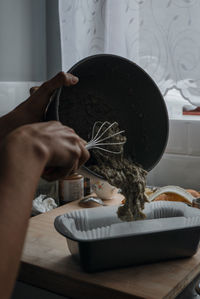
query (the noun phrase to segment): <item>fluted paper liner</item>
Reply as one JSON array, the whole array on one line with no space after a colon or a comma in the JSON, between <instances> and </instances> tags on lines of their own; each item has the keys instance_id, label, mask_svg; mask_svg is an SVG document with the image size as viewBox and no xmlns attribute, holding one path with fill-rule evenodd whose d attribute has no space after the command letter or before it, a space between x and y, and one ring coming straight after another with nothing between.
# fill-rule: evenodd
<instances>
[{"instance_id":1,"label":"fluted paper liner","mask_svg":"<svg viewBox=\"0 0 200 299\"><path fill-rule=\"evenodd\" d=\"M183 203L175 202L161 202L155 202L147 203L143 211L146 215L146 219L142 220L127 222L122 222L117 216L117 212L118 206L101 207L95 208L84 209L73 211L57 217L54 224L57 231L66 237L77 241L98 240L103 239L116 238L141 234L183 229L190 227L200 227L200 210L195 208L190 207Z\"/></svg>"}]
</instances>

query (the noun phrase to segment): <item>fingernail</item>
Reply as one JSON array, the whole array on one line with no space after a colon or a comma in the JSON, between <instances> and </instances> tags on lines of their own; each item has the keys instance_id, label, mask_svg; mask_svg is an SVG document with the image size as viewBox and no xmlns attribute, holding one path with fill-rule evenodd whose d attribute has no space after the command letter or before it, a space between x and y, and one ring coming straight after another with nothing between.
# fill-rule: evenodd
<instances>
[{"instance_id":1,"label":"fingernail","mask_svg":"<svg viewBox=\"0 0 200 299\"><path fill-rule=\"evenodd\" d=\"M75 76L73 76L72 79L72 83L77 83L79 80L79 78Z\"/></svg>"}]
</instances>

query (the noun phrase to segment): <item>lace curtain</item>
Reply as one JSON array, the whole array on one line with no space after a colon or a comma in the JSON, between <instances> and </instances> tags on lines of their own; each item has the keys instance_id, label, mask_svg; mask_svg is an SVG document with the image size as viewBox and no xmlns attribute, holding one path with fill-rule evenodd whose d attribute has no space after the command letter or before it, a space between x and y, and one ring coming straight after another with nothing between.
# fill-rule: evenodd
<instances>
[{"instance_id":1,"label":"lace curtain","mask_svg":"<svg viewBox=\"0 0 200 299\"><path fill-rule=\"evenodd\" d=\"M110 53L123 56L135 62L148 72L158 85L164 97L170 89L174 89L179 90L181 95L190 102L195 105L200 106L200 0L103 0L59 0L59 6L60 24L61 34L62 68L66 71L74 64L86 56L102 53Z\"/></svg>"}]
</instances>

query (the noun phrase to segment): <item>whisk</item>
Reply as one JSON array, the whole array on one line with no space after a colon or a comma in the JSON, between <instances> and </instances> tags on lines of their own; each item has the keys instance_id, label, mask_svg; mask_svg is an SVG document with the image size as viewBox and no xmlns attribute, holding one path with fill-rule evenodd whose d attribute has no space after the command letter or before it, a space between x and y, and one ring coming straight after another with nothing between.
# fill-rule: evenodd
<instances>
[{"instance_id":1,"label":"whisk","mask_svg":"<svg viewBox=\"0 0 200 299\"><path fill-rule=\"evenodd\" d=\"M103 122L103 123L99 121L95 122L92 129L92 134L91 139L85 146L87 150L96 149L113 154L118 154L122 153L122 148L118 151L110 150L104 147L109 146L118 146L125 144L126 140L119 142L103 142L107 140L108 140L125 132L124 130L119 131L115 133L105 136L106 134L113 126L118 125L117 122L115 122L111 123L107 121ZM78 172L86 177L93 179L99 178L104 179L103 177L95 173L83 165L79 168ZM47 175L52 173L55 169L52 167L47 167L45 170L45 174Z\"/></svg>"},{"instance_id":2,"label":"whisk","mask_svg":"<svg viewBox=\"0 0 200 299\"><path fill-rule=\"evenodd\" d=\"M126 141L116 142L103 142L110 139L125 132L124 130L119 131L108 136L105 136L108 131L114 126L117 125L117 122L115 122L111 123L107 121L103 122L98 121L94 123L92 130L92 134L91 139L86 145L86 149L90 150L93 149L99 149L99 150L114 154L118 154L122 153L122 149L118 151L110 150L104 147L111 146L115 146L120 145L118 146L125 144ZM97 130L96 132L96 127L100 124L101 124Z\"/></svg>"}]
</instances>

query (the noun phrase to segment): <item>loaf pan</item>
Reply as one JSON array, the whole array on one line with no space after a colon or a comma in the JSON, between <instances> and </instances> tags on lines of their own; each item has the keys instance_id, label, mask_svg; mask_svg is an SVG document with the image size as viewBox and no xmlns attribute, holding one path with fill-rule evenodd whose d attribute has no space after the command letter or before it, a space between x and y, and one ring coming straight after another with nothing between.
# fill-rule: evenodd
<instances>
[{"instance_id":1,"label":"loaf pan","mask_svg":"<svg viewBox=\"0 0 200 299\"><path fill-rule=\"evenodd\" d=\"M190 207L183 203L160 202L147 203L144 210L147 219L138 221L122 222L117 216L118 206L102 207L78 210L56 217L54 225L57 231L67 239L69 249L73 257L78 260L83 269L88 272L102 271L102 270L154 262L178 258L189 257L195 254L198 248L200 237L200 210Z\"/></svg>"}]
</instances>

